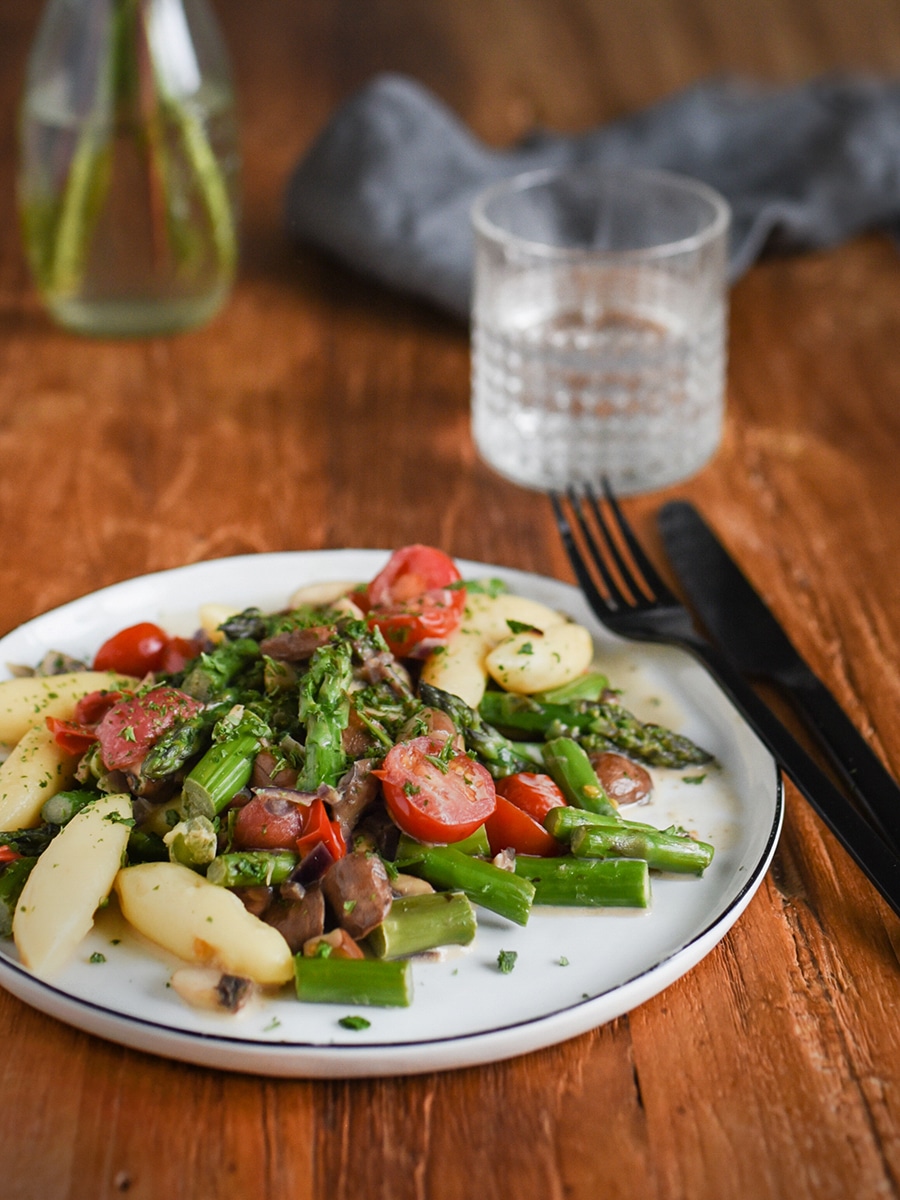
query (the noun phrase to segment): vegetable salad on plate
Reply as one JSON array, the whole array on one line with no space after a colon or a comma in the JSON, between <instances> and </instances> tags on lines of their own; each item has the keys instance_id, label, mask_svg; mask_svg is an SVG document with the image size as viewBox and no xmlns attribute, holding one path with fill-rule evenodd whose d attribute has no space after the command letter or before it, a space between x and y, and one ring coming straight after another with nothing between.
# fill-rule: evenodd
<instances>
[{"instance_id":1,"label":"vegetable salad on plate","mask_svg":"<svg viewBox=\"0 0 900 1200\"><path fill-rule=\"evenodd\" d=\"M524 926L537 905L648 908L652 870L702 875L714 849L675 825L663 831L633 815L651 798L654 770L708 764L710 754L673 730L636 719L597 667L591 634L564 614L489 581L463 580L453 560L437 549L415 544L396 551L374 579L299 588L282 612L203 607L194 638L174 637L151 621L123 628L99 648L89 664L50 649L41 663L0 684L0 741L9 749L0 773L0 934L13 938L21 962L40 978L50 978L72 959L103 904L116 903L129 926L185 963L171 977L176 992L189 1004L235 1012L256 992L292 987L301 1001L386 1005L410 1004L414 961L475 940L479 908Z\"/></svg>"}]
</instances>

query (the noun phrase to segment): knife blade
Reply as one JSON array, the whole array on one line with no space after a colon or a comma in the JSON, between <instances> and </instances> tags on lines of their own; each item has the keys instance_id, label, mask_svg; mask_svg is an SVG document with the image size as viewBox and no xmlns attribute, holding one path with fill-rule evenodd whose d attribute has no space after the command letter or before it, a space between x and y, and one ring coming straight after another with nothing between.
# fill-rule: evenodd
<instances>
[{"instance_id":1,"label":"knife blade","mask_svg":"<svg viewBox=\"0 0 900 1200\"><path fill-rule=\"evenodd\" d=\"M667 555L693 607L709 634L742 674L777 685L794 708L856 800L859 807L883 839L895 850L900 850L900 787L824 685L793 645L769 609L699 513L688 501L674 501L662 507L657 520Z\"/></svg>"}]
</instances>

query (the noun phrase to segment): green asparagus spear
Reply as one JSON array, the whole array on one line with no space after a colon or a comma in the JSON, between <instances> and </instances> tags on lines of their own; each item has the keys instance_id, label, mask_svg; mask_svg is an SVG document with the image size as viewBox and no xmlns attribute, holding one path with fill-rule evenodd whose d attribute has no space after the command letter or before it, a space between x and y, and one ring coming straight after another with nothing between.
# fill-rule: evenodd
<instances>
[{"instance_id":1,"label":"green asparagus spear","mask_svg":"<svg viewBox=\"0 0 900 1200\"><path fill-rule=\"evenodd\" d=\"M477 711L466 704L463 700L432 685L422 682L419 686L419 697L425 705L440 709L449 715L464 739L467 749L474 753L496 779L516 772L528 769L529 763L515 749L510 741L487 723Z\"/></svg>"},{"instance_id":2,"label":"green asparagus spear","mask_svg":"<svg viewBox=\"0 0 900 1200\"><path fill-rule=\"evenodd\" d=\"M391 959L406 956L445 945L467 945L474 939L476 932L476 917L470 900L462 892L436 892L395 899L385 920L368 936L368 944L378 959Z\"/></svg>"},{"instance_id":3,"label":"green asparagus spear","mask_svg":"<svg viewBox=\"0 0 900 1200\"><path fill-rule=\"evenodd\" d=\"M97 799L98 793L91 791L60 791L43 803L41 810L41 820L48 823L59 826L65 825L82 808L90 801Z\"/></svg>"},{"instance_id":4,"label":"green asparagus spear","mask_svg":"<svg viewBox=\"0 0 900 1200\"><path fill-rule=\"evenodd\" d=\"M550 809L543 821L545 829L560 842L569 843L577 831L583 826L613 828L623 828L654 831L656 827L648 824L624 820L619 817L603 813L598 813L568 805Z\"/></svg>"},{"instance_id":5,"label":"green asparagus spear","mask_svg":"<svg viewBox=\"0 0 900 1200\"><path fill-rule=\"evenodd\" d=\"M473 833L461 840L453 843L453 848L465 854L481 856L487 858L491 856L490 844L485 827L482 825ZM408 841L412 844L416 844L411 840L404 837L401 841Z\"/></svg>"},{"instance_id":6,"label":"green asparagus spear","mask_svg":"<svg viewBox=\"0 0 900 1200\"><path fill-rule=\"evenodd\" d=\"M713 755L686 737L656 724L643 724L621 706L610 703L596 706L592 728L578 738L588 752L612 750L622 753L649 766L672 768L705 764L713 761Z\"/></svg>"},{"instance_id":7,"label":"green asparagus spear","mask_svg":"<svg viewBox=\"0 0 900 1200\"><path fill-rule=\"evenodd\" d=\"M711 845L692 838L667 832L623 827L617 828L584 825L572 836L571 847L573 855L581 859L603 859L616 858L645 860L649 867L663 871L701 875L712 860L714 850Z\"/></svg>"},{"instance_id":8,"label":"green asparagus spear","mask_svg":"<svg viewBox=\"0 0 900 1200\"><path fill-rule=\"evenodd\" d=\"M22 857L7 864L0 874L0 937L7 938L11 936L13 919L18 900L30 872L37 861L37 857Z\"/></svg>"},{"instance_id":9,"label":"green asparagus spear","mask_svg":"<svg viewBox=\"0 0 900 1200\"><path fill-rule=\"evenodd\" d=\"M182 690L193 697L204 702L210 702L220 695L245 666L259 659L259 645L254 639L241 638L232 642L225 642L210 652L201 654L188 671L182 684Z\"/></svg>"},{"instance_id":10,"label":"green asparagus spear","mask_svg":"<svg viewBox=\"0 0 900 1200\"><path fill-rule=\"evenodd\" d=\"M185 778L183 789L185 816L204 816L211 819L221 811L240 789L246 785L251 776L254 759L260 748L259 740L252 735L243 734L232 740L213 745Z\"/></svg>"},{"instance_id":11,"label":"green asparagus spear","mask_svg":"<svg viewBox=\"0 0 900 1200\"><path fill-rule=\"evenodd\" d=\"M481 859L470 856L451 846L417 846L403 842L404 857L397 861L404 871L425 879L440 889L464 892L470 900L520 925L527 924L534 892L528 881Z\"/></svg>"},{"instance_id":12,"label":"green asparagus spear","mask_svg":"<svg viewBox=\"0 0 900 1200\"><path fill-rule=\"evenodd\" d=\"M569 703L543 702L536 697L490 690L485 693L478 710L484 719L502 730L535 734L549 738L565 734L577 738L585 748L592 750L615 749L651 766L673 767L709 762L712 756L689 739L659 725L643 723L626 709L614 701L581 700Z\"/></svg>"},{"instance_id":13,"label":"green asparagus spear","mask_svg":"<svg viewBox=\"0 0 900 1200\"><path fill-rule=\"evenodd\" d=\"M544 759L548 771L571 805L616 818L618 812L607 795L586 753L576 741L567 737L558 737L547 742L544 747Z\"/></svg>"},{"instance_id":14,"label":"green asparagus spear","mask_svg":"<svg viewBox=\"0 0 900 1200\"><path fill-rule=\"evenodd\" d=\"M339 958L335 956L321 957L298 954L294 958L296 991L299 1000L311 1002L376 1006L407 1006L412 1002L413 988L410 960L379 960Z\"/></svg>"},{"instance_id":15,"label":"green asparagus spear","mask_svg":"<svg viewBox=\"0 0 900 1200\"><path fill-rule=\"evenodd\" d=\"M544 736L555 723L559 729L578 730L588 725L588 718L572 704L541 702L531 696L501 691L487 690L479 704L479 713L484 720L501 729Z\"/></svg>"},{"instance_id":16,"label":"green asparagus spear","mask_svg":"<svg viewBox=\"0 0 900 1200\"><path fill-rule=\"evenodd\" d=\"M170 860L195 869L207 867L216 858L217 842L217 833L213 824L206 816L194 816L176 825L165 839Z\"/></svg>"},{"instance_id":17,"label":"green asparagus spear","mask_svg":"<svg viewBox=\"0 0 900 1200\"><path fill-rule=\"evenodd\" d=\"M177 724L165 733L155 745L150 748L141 766L141 776L150 780L160 780L172 775L181 768L207 744L210 730L216 717L216 710L205 709L199 713Z\"/></svg>"},{"instance_id":18,"label":"green asparagus spear","mask_svg":"<svg viewBox=\"0 0 900 1200\"><path fill-rule=\"evenodd\" d=\"M347 758L342 745L342 733L349 721L349 706L348 691L352 678L350 645L344 641L333 641L317 649L310 660L310 667L300 684L299 717L306 725L305 759L296 786L303 791L314 791L322 783L335 785L346 768Z\"/></svg>"},{"instance_id":19,"label":"green asparagus spear","mask_svg":"<svg viewBox=\"0 0 900 1200\"><path fill-rule=\"evenodd\" d=\"M544 704L571 704L578 701L599 701L610 687L608 677L600 672L588 672L557 688L533 694L533 699Z\"/></svg>"},{"instance_id":20,"label":"green asparagus spear","mask_svg":"<svg viewBox=\"0 0 900 1200\"><path fill-rule=\"evenodd\" d=\"M628 907L647 908L650 902L649 868L644 860L617 858L611 859L535 858L519 855L516 859L515 867L516 875L531 882L535 888L534 903L540 905L595 907Z\"/></svg>"},{"instance_id":21,"label":"green asparagus spear","mask_svg":"<svg viewBox=\"0 0 900 1200\"><path fill-rule=\"evenodd\" d=\"M247 851L223 853L214 858L207 869L206 878L210 883L229 888L260 886L276 886L286 880L298 862L298 855L288 850L272 851Z\"/></svg>"}]
</instances>

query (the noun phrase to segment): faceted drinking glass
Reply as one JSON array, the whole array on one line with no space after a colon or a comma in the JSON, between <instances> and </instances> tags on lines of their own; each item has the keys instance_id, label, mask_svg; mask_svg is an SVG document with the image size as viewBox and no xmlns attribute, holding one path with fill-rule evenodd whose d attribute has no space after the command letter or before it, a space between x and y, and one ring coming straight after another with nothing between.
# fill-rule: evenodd
<instances>
[{"instance_id":1,"label":"faceted drinking glass","mask_svg":"<svg viewBox=\"0 0 900 1200\"><path fill-rule=\"evenodd\" d=\"M534 489L560 489L579 482L598 485L604 477L623 495L661 488L693 475L713 456L721 440L725 391L729 207L723 197L702 183L666 172L582 167L521 175L487 189L474 204L475 274L473 295L472 414L474 439L481 457L507 479Z\"/></svg>"}]
</instances>

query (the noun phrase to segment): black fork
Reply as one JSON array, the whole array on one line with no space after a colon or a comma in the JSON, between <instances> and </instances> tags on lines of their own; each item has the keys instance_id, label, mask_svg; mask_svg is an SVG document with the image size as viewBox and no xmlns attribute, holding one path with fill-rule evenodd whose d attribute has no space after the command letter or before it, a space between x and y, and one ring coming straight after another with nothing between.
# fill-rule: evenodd
<instances>
[{"instance_id":1,"label":"black fork","mask_svg":"<svg viewBox=\"0 0 900 1200\"><path fill-rule=\"evenodd\" d=\"M587 599L597 616L612 632L637 640L685 643L696 636L690 615L657 572L628 523L608 483L602 483L602 503L591 488L570 488L564 495L550 494L558 526L570 562Z\"/></svg>"},{"instance_id":2,"label":"black fork","mask_svg":"<svg viewBox=\"0 0 900 1200\"><path fill-rule=\"evenodd\" d=\"M670 644L686 649L706 668L801 792L896 913L900 916L900 859L838 789L754 691L735 667L696 631L688 611L666 585L639 543L609 485L604 481L601 498L589 487L571 488L564 493L550 493L558 528L572 568L587 600L600 622L616 634L632 640Z\"/></svg>"}]
</instances>

